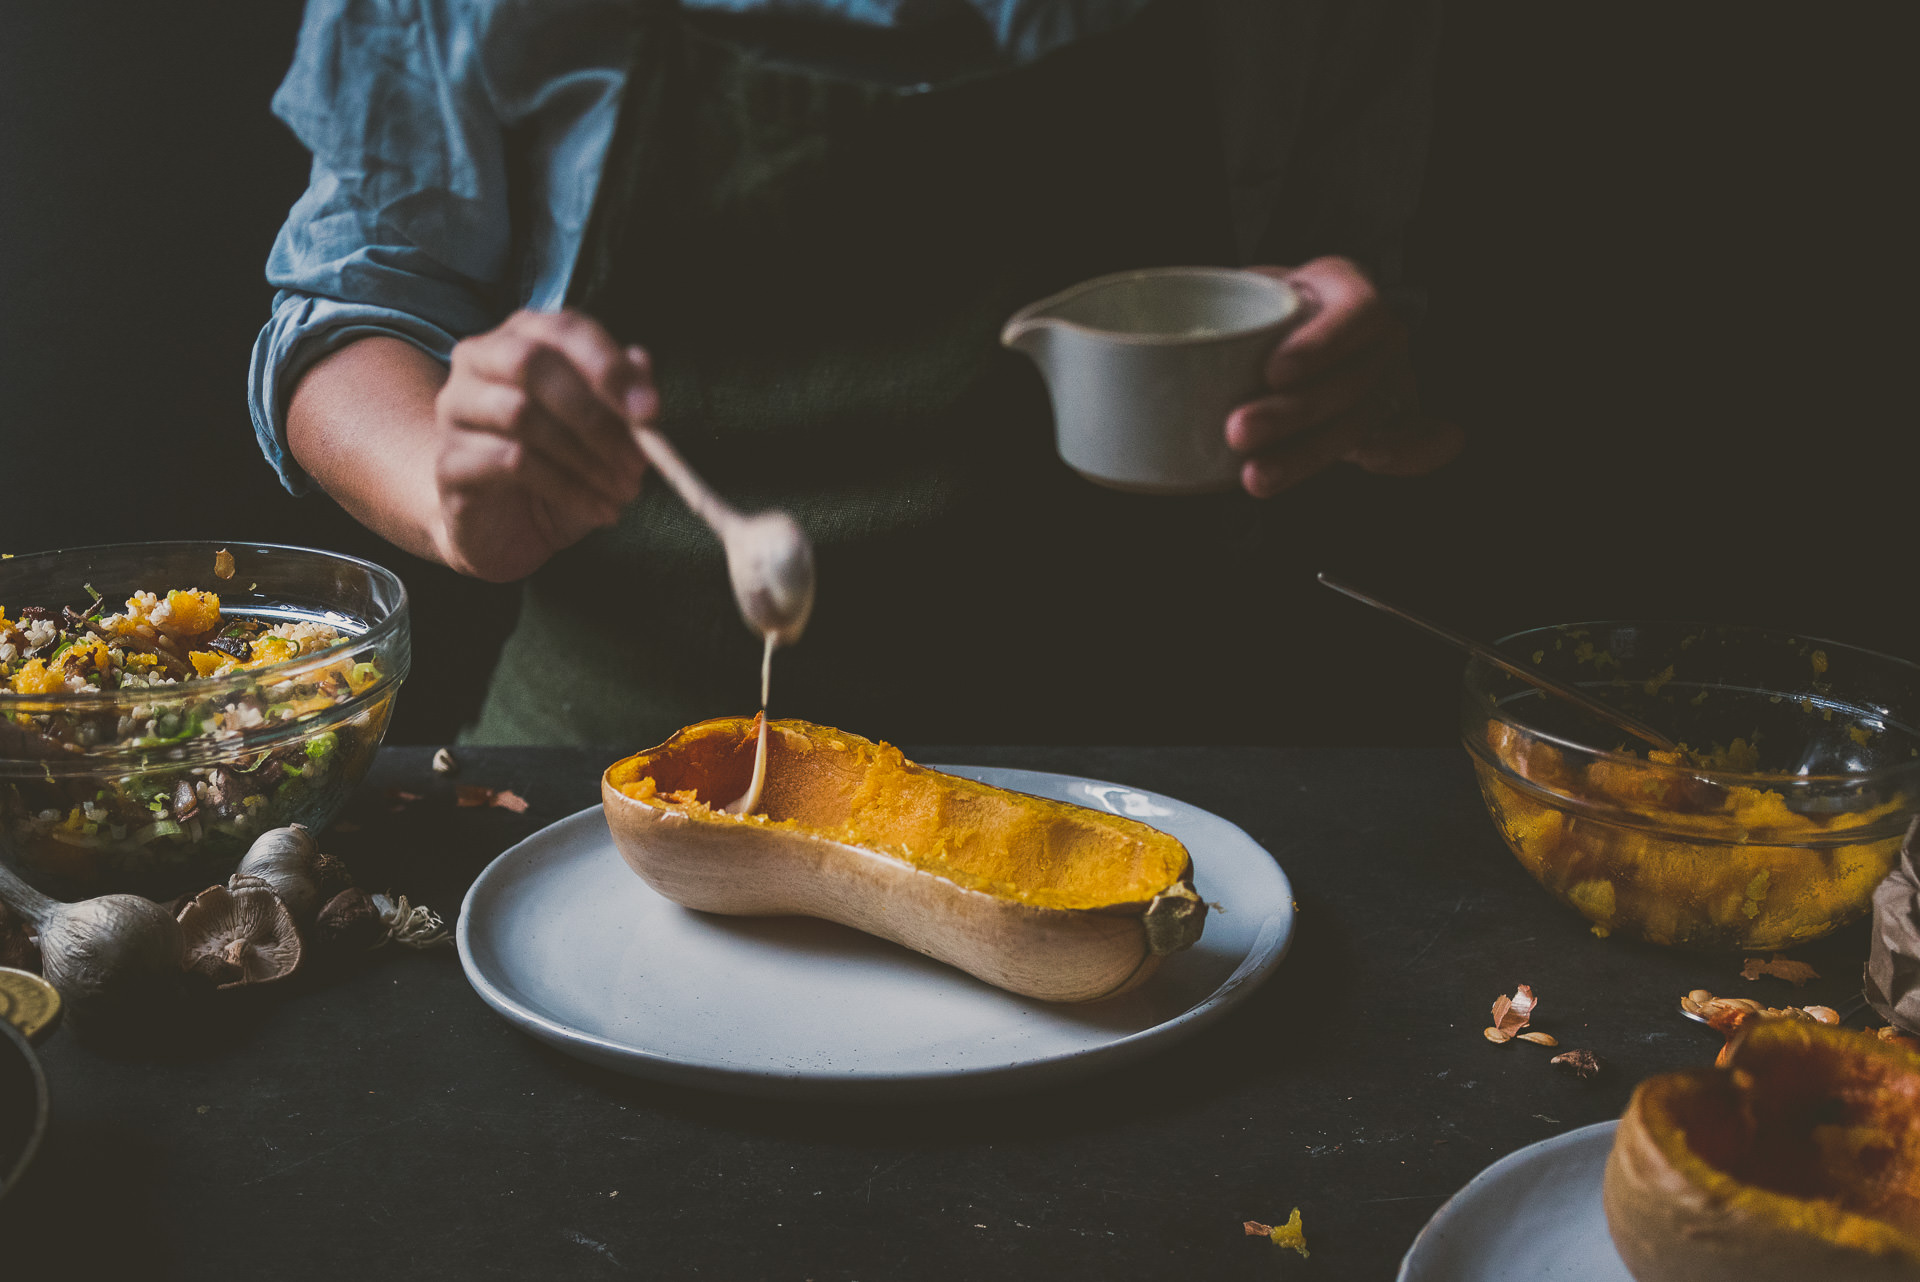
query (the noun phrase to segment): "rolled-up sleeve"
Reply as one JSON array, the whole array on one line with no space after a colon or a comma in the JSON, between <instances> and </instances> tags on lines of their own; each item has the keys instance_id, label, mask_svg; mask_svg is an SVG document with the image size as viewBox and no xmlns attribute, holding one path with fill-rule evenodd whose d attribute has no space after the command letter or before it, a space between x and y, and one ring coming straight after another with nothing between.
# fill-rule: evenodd
<instances>
[{"instance_id":1,"label":"rolled-up sleeve","mask_svg":"<svg viewBox=\"0 0 1920 1282\"><path fill-rule=\"evenodd\" d=\"M277 291L272 315L256 341L249 374L251 415L262 449L290 491L303 494L311 483L288 451L284 419L292 389L316 360L356 339L376 334L398 337L445 361L457 337L487 329L511 309L501 283L507 271L510 235L503 131L488 97L473 23L452 0L310 0L292 68L273 99L273 109L313 154L310 182L276 239L266 271Z\"/></svg>"}]
</instances>

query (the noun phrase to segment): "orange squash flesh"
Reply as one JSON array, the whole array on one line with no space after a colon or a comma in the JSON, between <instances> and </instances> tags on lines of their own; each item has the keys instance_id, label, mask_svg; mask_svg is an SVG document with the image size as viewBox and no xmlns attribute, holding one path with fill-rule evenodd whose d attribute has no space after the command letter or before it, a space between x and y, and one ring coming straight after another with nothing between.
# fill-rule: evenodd
<instances>
[{"instance_id":1,"label":"orange squash flesh","mask_svg":"<svg viewBox=\"0 0 1920 1282\"><path fill-rule=\"evenodd\" d=\"M1091 910L1147 902L1186 875L1191 862L1179 841L1138 821L1052 800L1020 795L914 765L894 746L804 722L773 722L765 789L758 813L737 819L715 813L749 786L755 742L753 720L738 718L701 722L654 751L617 763L608 779L629 798L701 813L701 818L815 832L845 843L884 852L968 888L1042 907Z\"/></svg>"},{"instance_id":2,"label":"orange squash flesh","mask_svg":"<svg viewBox=\"0 0 1920 1282\"><path fill-rule=\"evenodd\" d=\"M1795 1278L1920 1278L1920 1056L1865 1034L1799 1021L1766 1020L1750 1029L1729 1066L1653 1077L1637 1089L1617 1134L1603 1185L1609 1224L1624 1261L1640 1281Z\"/></svg>"},{"instance_id":3,"label":"orange squash flesh","mask_svg":"<svg viewBox=\"0 0 1920 1282\"><path fill-rule=\"evenodd\" d=\"M892 746L798 720L770 724L767 773L760 811L742 817L724 808L748 789L757 738L751 718L724 718L688 727L661 746L613 764L601 782L608 824L623 860L658 893L688 908L731 915L808 915L836 921L927 954L1008 991L1049 1001L1080 1002L1112 997L1145 981L1167 955L1190 946L1201 934L1207 907L1193 887L1191 859L1176 838L1122 816L1003 790L914 765Z\"/></svg>"}]
</instances>

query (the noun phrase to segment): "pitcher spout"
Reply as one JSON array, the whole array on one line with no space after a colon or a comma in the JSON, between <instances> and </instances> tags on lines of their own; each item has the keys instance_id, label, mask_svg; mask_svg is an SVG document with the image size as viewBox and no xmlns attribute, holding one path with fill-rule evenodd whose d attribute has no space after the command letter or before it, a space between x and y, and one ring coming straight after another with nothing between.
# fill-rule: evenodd
<instances>
[{"instance_id":1,"label":"pitcher spout","mask_svg":"<svg viewBox=\"0 0 1920 1282\"><path fill-rule=\"evenodd\" d=\"M1044 365L1043 358L1052 335L1061 322L1058 318L1045 314L1033 306L1016 314L1005 323L1000 336L1002 346L1020 351Z\"/></svg>"}]
</instances>

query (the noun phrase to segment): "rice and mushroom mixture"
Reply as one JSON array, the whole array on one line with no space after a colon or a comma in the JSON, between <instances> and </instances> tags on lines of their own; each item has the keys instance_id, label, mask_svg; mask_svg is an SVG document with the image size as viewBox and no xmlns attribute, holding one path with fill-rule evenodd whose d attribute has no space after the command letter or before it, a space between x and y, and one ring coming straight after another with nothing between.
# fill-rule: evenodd
<instances>
[{"instance_id":1,"label":"rice and mushroom mixture","mask_svg":"<svg viewBox=\"0 0 1920 1282\"><path fill-rule=\"evenodd\" d=\"M0 690L24 695L109 691L161 685L198 677L217 677L319 652L341 641L340 631L328 625L304 621L269 625L258 619L223 617L218 594L189 588L165 593L135 592L120 611L109 613L103 598L84 611L28 606L13 620L0 602Z\"/></svg>"},{"instance_id":2,"label":"rice and mushroom mixture","mask_svg":"<svg viewBox=\"0 0 1920 1282\"><path fill-rule=\"evenodd\" d=\"M320 715L382 681L378 664L352 661L354 635L316 621L272 621L224 611L214 591L134 592L118 610L92 590L86 607L0 607L0 760L78 762L108 751L121 763L95 772L32 769L0 784L0 827L20 858L64 884L78 886L141 866L118 857L189 859L205 843L226 847L259 831L309 814L343 783L343 760L370 753L384 727L386 701L342 721ZM308 657L316 662L267 671L270 666ZM329 663L324 654L338 645L344 655ZM264 733L270 746L250 747Z\"/></svg>"}]
</instances>

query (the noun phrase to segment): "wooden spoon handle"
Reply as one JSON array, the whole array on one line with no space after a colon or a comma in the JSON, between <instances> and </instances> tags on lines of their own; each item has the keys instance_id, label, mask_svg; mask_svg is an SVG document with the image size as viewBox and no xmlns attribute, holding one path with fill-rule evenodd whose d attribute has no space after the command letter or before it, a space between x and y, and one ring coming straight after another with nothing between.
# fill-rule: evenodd
<instances>
[{"instance_id":1,"label":"wooden spoon handle","mask_svg":"<svg viewBox=\"0 0 1920 1282\"><path fill-rule=\"evenodd\" d=\"M694 513L708 524L725 543L729 529L740 520L740 513L720 498L688 464L671 443L656 430L650 427L635 425L632 429L635 441L647 459Z\"/></svg>"}]
</instances>

